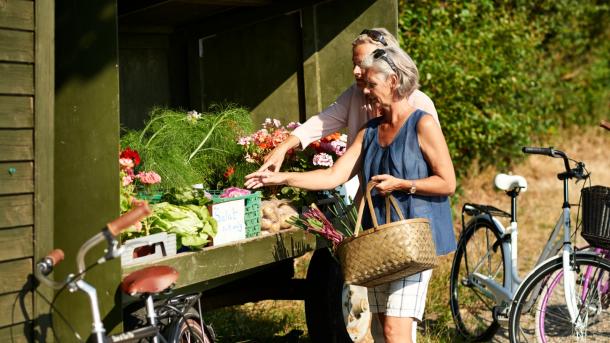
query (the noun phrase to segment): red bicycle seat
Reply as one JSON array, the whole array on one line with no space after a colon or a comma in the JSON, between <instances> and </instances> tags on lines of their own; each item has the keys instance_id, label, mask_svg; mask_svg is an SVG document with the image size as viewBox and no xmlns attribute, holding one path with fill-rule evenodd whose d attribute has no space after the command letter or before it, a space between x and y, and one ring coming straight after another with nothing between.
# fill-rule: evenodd
<instances>
[{"instance_id":1,"label":"red bicycle seat","mask_svg":"<svg viewBox=\"0 0 610 343\"><path fill-rule=\"evenodd\" d=\"M174 269L168 266L153 266L135 271L126 276L121 283L121 287L122 291L132 296L139 294L150 293L159 293L167 289L174 284L178 277L179 273Z\"/></svg>"}]
</instances>

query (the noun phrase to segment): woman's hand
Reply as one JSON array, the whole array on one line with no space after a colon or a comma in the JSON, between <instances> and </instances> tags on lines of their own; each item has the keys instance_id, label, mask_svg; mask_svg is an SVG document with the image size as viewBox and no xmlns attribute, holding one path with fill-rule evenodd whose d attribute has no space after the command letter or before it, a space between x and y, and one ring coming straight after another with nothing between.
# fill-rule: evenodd
<instances>
[{"instance_id":1,"label":"woman's hand","mask_svg":"<svg viewBox=\"0 0 610 343\"><path fill-rule=\"evenodd\" d=\"M388 195L394 191L398 191L403 190L404 180L395 177L387 174L381 174L383 175L378 175L371 177L371 181L377 182L375 188L380 194L384 195Z\"/></svg>"},{"instance_id":2,"label":"woman's hand","mask_svg":"<svg viewBox=\"0 0 610 343\"><path fill-rule=\"evenodd\" d=\"M258 171L250 174L245 177L246 180L244 184L246 188L251 189L255 189L260 188L264 186L277 185L285 184L286 180L286 173L275 172L271 172L267 170L262 171Z\"/></svg>"}]
</instances>

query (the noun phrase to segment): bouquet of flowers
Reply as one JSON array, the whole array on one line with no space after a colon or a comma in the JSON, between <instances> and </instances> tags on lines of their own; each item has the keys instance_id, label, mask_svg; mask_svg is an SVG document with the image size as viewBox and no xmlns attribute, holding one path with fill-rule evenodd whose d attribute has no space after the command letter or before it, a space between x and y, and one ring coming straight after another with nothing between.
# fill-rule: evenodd
<instances>
[{"instance_id":1,"label":"bouquet of flowers","mask_svg":"<svg viewBox=\"0 0 610 343\"><path fill-rule=\"evenodd\" d=\"M128 147L120 153L119 160L121 184L121 198L120 202L121 212L124 212L130 209L133 199L138 191L147 190L151 186L161 182L161 178L155 171L139 171L138 168L140 166L141 160L140 156L136 150L133 150Z\"/></svg>"},{"instance_id":2,"label":"bouquet of flowers","mask_svg":"<svg viewBox=\"0 0 610 343\"><path fill-rule=\"evenodd\" d=\"M290 150L286 157L286 169L292 171L305 171L315 169L321 167L329 167L333 165L335 160L345 153L347 136L337 132L312 143L304 151L294 150ZM262 165L264 161L264 157L280 144L287 139L293 130L301 124L297 122L291 122L285 126L277 119L267 118L262 124L262 128L250 135L245 136L238 138L238 143L245 151L245 159L250 163Z\"/></svg>"},{"instance_id":3,"label":"bouquet of flowers","mask_svg":"<svg viewBox=\"0 0 610 343\"><path fill-rule=\"evenodd\" d=\"M288 223L312 233L326 240L333 253L337 246L347 237L353 236L357 218L357 214L354 205L346 205L340 198L335 198L335 203L328 208L332 220L327 217L314 203L298 217L292 217Z\"/></svg>"}]
</instances>

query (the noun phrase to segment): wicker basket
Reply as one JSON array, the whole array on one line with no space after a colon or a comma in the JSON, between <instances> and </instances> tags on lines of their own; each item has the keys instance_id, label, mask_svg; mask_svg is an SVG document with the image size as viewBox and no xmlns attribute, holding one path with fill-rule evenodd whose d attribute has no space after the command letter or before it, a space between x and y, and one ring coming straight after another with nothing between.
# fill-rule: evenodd
<instances>
[{"instance_id":1,"label":"wicker basket","mask_svg":"<svg viewBox=\"0 0 610 343\"><path fill-rule=\"evenodd\" d=\"M212 196L213 203L220 203L237 200L244 199L245 203L245 211L244 220L246 228L246 238L257 237L260 233L260 218L261 192L257 192L242 196L229 198L219 198L223 191L219 190L207 190Z\"/></svg>"},{"instance_id":2,"label":"wicker basket","mask_svg":"<svg viewBox=\"0 0 610 343\"><path fill-rule=\"evenodd\" d=\"M386 218L389 218L390 204L393 205L401 220L379 226L372 203L370 192L375 183L370 183L367 187L366 200L369 205L374 228L359 235L360 225L364 208L364 200L360 205L354 237L347 238L338 246L337 251L346 283L367 287L372 287L400 279L437 266L438 261L429 221L421 218L405 220L403 215L396 201L391 195L386 198Z\"/></svg>"},{"instance_id":3,"label":"wicker basket","mask_svg":"<svg viewBox=\"0 0 610 343\"><path fill-rule=\"evenodd\" d=\"M610 188L603 186L593 186L582 189L582 196L583 228L581 232L582 237L592 246L601 248L610 249Z\"/></svg>"}]
</instances>

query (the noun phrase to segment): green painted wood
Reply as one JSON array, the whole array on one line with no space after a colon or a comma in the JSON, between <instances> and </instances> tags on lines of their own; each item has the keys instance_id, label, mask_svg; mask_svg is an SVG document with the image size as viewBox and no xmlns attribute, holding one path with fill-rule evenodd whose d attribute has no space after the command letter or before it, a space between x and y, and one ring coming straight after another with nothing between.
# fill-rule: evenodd
<instances>
[{"instance_id":1,"label":"green painted wood","mask_svg":"<svg viewBox=\"0 0 610 343\"><path fill-rule=\"evenodd\" d=\"M162 259L152 264L157 265L168 265L178 270L181 275L175 285L179 288L223 277L230 279L232 275L251 269L259 267L285 259L299 256L316 248L316 237L300 229L288 229L276 234L261 236L215 247L209 247L197 252L182 253L175 256ZM124 276L142 267L142 265L134 265L123 269Z\"/></svg>"},{"instance_id":2,"label":"green painted wood","mask_svg":"<svg viewBox=\"0 0 610 343\"><path fill-rule=\"evenodd\" d=\"M34 192L33 163L31 162L7 162L5 163L0 163L0 195L5 194L26 193Z\"/></svg>"},{"instance_id":3,"label":"green painted wood","mask_svg":"<svg viewBox=\"0 0 610 343\"><path fill-rule=\"evenodd\" d=\"M6 96L0 95L0 128L32 128L34 120L33 112L34 110L34 99L30 96Z\"/></svg>"},{"instance_id":4,"label":"green painted wood","mask_svg":"<svg viewBox=\"0 0 610 343\"><path fill-rule=\"evenodd\" d=\"M55 12L55 0L36 1L36 19L35 52L35 106L36 110L35 123L36 128L34 136L35 142L35 167L34 172L35 194L34 219L36 243L34 249L34 261L38 260L54 248L53 221L54 195L54 153L54 116L55 80L54 76L55 52L54 46L55 40L55 16L47 14ZM40 298L40 294L49 299L53 298L54 291L47 287L40 287L34 299L34 308L36 316L50 312L48 304Z\"/></svg>"},{"instance_id":5,"label":"green painted wood","mask_svg":"<svg viewBox=\"0 0 610 343\"><path fill-rule=\"evenodd\" d=\"M0 161L12 161L33 160L33 130L0 130Z\"/></svg>"},{"instance_id":6,"label":"green painted wood","mask_svg":"<svg viewBox=\"0 0 610 343\"><path fill-rule=\"evenodd\" d=\"M0 228L31 225L33 224L33 199L32 195L14 195L10 196L0 196Z\"/></svg>"},{"instance_id":7,"label":"green painted wood","mask_svg":"<svg viewBox=\"0 0 610 343\"><path fill-rule=\"evenodd\" d=\"M16 260L0 263L0 281L0 294L20 291L26 283L28 277L32 272L32 258L28 258L24 259Z\"/></svg>"},{"instance_id":8,"label":"green painted wood","mask_svg":"<svg viewBox=\"0 0 610 343\"><path fill-rule=\"evenodd\" d=\"M33 308L32 301L32 297L30 293L22 297L19 296L19 293L9 293L11 294L0 295L0 309L4 309L0 313L0 327L10 325L12 325L24 322L25 318L31 317ZM26 314L24 312L23 306L25 308Z\"/></svg>"},{"instance_id":9,"label":"green painted wood","mask_svg":"<svg viewBox=\"0 0 610 343\"><path fill-rule=\"evenodd\" d=\"M33 227L29 226L28 227L24 227L5 229L0 229L0 261L29 257L33 256L33 248L34 244L33 239Z\"/></svg>"},{"instance_id":10,"label":"green painted wood","mask_svg":"<svg viewBox=\"0 0 610 343\"><path fill-rule=\"evenodd\" d=\"M63 277L74 269L77 250L82 243L96 233L109 221L119 215L119 168L118 164L119 130L119 113L118 42L116 0L95 0L85 1L59 0L55 3L56 22L55 27L55 73L54 168L54 234L54 244L66 251L66 260L56 268L56 277ZM115 306L115 292L120 282L120 261L116 260L102 266L87 274L87 281L95 285L98 293L101 315L109 324L109 331L121 326L121 312L110 312ZM91 332L91 323L83 320L90 317L90 310L84 298L76 296L63 296L57 302L59 311L63 312L79 333ZM73 342L73 334L64 326L58 324L58 341ZM102 246L90 253L92 258L102 256Z\"/></svg>"},{"instance_id":11,"label":"green painted wood","mask_svg":"<svg viewBox=\"0 0 610 343\"><path fill-rule=\"evenodd\" d=\"M34 2L21 0L4 0L0 2L0 27L6 28L26 30L34 30Z\"/></svg>"},{"instance_id":12,"label":"green painted wood","mask_svg":"<svg viewBox=\"0 0 610 343\"><path fill-rule=\"evenodd\" d=\"M34 85L33 80L34 70L33 65L20 64L0 63L0 75L3 75L0 79L0 93L9 94L20 94L29 95L33 94L33 89Z\"/></svg>"},{"instance_id":13,"label":"green painted wood","mask_svg":"<svg viewBox=\"0 0 610 343\"><path fill-rule=\"evenodd\" d=\"M0 60L16 62L34 62L34 35L32 32L16 31L6 30L0 29Z\"/></svg>"},{"instance_id":14,"label":"green painted wood","mask_svg":"<svg viewBox=\"0 0 610 343\"><path fill-rule=\"evenodd\" d=\"M0 328L0 342L19 343L29 343L24 333L25 328L25 324L19 324L17 325Z\"/></svg>"}]
</instances>

